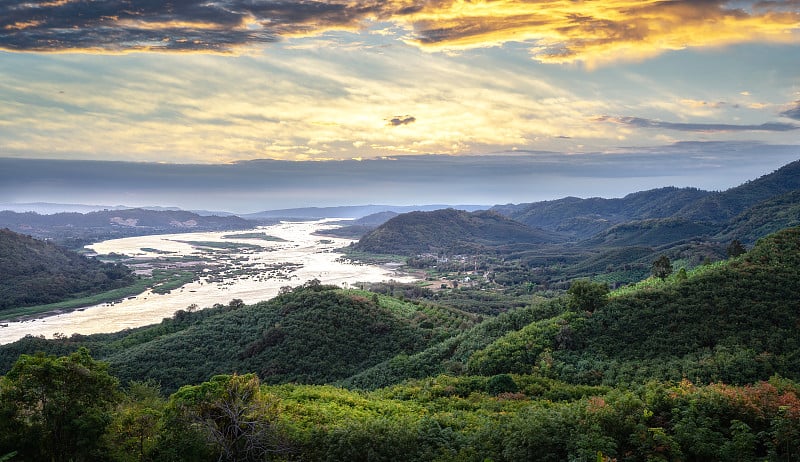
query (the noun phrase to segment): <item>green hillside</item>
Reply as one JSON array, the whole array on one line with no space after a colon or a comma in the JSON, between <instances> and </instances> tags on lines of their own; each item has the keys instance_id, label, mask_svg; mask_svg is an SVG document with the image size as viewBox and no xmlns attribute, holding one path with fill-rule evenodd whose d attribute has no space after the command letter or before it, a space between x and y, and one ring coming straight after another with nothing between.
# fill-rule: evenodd
<instances>
[{"instance_id":1,"label":"green hillside","mask_svg":"<svg viewBox=\"0 0 800 462\"><path fill-rule=\"evenodd\" d=\"M782 167L774 172L725 191L708 196L688 205L679 212L679 216L693 220L724 222L731 219L760 202L794 191L800 190L800 161L796 161Z\"/></svg>"},{"instance_id":2,"label":"green hillside","mask_svg":"<svg viewBox=\"0 0 800 462\"><path fill-rule=\"evenodd\" d=\"M800 191L793 191L756 204L732 219L723 231L718 233L715 238L727 242L736 239L748 244L754 243L757 239L785 228L800 225Z\"/></svg>"},{"instance_id":3,"label":"green hillside","mask_svg":"<svg viewBox=\"0 0 800 462\"><path fill-rule=\"evenodd\" d=\"M195 312L182 312L158 325L120 333L47 340L30 337L0 349L5 376L0 379L0 454L12 453L26 460L95 460L99 453L111 460L198 461L226 460L513 461L525 460L678 461L800 461L800 384L800 226L769 235L745 255L659 280L652 279L606 294L604 287L588 281L573 285L567 296L519 308L477 323L477 316L417 299L413 302L362 291L346 291L314 282L250 307L236 302ZM111 366L94 361L81 346L90 347ZM124 382L149 378L156 382L132 382L122 391L114 375ZM38 350L64 356L20 356ZM56 445L50 437L56 431L63 436Z\"/></svg>"},{"instance_id":4,"label":"green hillside","mask_svg":"<svg viewBox=\"0 0 800 462\"><path fill-rule=\"evenodd\" d=\"M655 246L659 246L689 239L707 236L717 231L719 227L710 224L680 219L670 218L668 219L655 219L625 222L614 226L580 243L584 247L596 247Z\"/></svg>"},{"instance_id":5,"label":"green hillside","mask_svg":"<svg viewBox=\"0 0 800 462\"><path fill-rule=\"evenodd\" d=\"M499 339L471 356L467 367L470 372L490 375L503 372L525 373L535 371L571 382L586 383L620 383L658 379L680 380L685 377L698 382L722 381L736 383L746 383L766 378L775 373L795 379L800 377L800 310L800 228L790 228L764 239L752 250L740 259L699 270L685 279L677 275L665 282L652 282L632 291L611 298L605 307L594 312L568 311L553 318L532 323Z\"/></svg>"},{"instance_id":6,"label":"green hillside","mask_svg":"<svg viewBox=\"0 0 800 462\"><path fill-rule=\"evenodd\" d=\"M530 226L566 234L576 239L587 238L616 224L627 221L670 217L697 200L706 197L712 193L692 188L679 188L669 187L627 194L624 198L609 199L601 198L590 198L584 199L571 197L550 201L495 206L491 210Z\"/></svg>"},{"instance_id":7,"label":"green hillside","mask_svg":"<svg viewBox=\"0 0 800 462\"><path fill-rule=\"evenodd\" d=\"M410 212L393 218L366 235L351 248L357 251L407 255L444 252L455 254L461 253L470 254L489 250L495 246L513 244L536 245L563 241L557 234L528 227L493 212L479 211L473 213L452 209L443 209L430 212Z\"/></svg>"},{"instance_id":8,"label":"green hillside","mask_svg":"<svg viewBox=\"0 0 800 462\"><path fill-rule=\"evenodd\" d=\"M337 290L335 286L326 286L312 282L268 301L249 306L235 303L193 313L182 311L160 325L110 335L74 336L68 339L48 341L31 338L0 347L0 363L6 367L21 353L43 350L56 354L65 354L82 346L88 347L99 357L109 362L114 373L123 380L157 380L165 389L173 390L186 383L198 383L220 373L255 372L268 383L326 383L347 377L400 353L413 353L441 341L474 324L476 316L456 310L423 303L416 304L365 292Z\"/></svg>"},{"instance_id":9,"label":"green hillside","mask_svg":"<svg viewBox=\"0 0 800 462\"><path fill-rule=\"evenodd\" d=\"M102 263L57 246L53 243L39 240L4 229L0 229L0 310L4 309L52 303L64 300L98 293L130 285L135 281L135 277L127 267L117 264Z\"/></svg>"},{"instance_id":10,"label":"green hillside","mask_svg":"<svg viewBox=\"0 0 800 462\"><path fill-rule=\"evenodd\" d=\"M416 354L392 358L343 381L343 385L364 388L384 387L411 378L418 378L445 373L492 375L503 373L537 373L573 383L608 384L689 378L699 382L719 381L745 383L768 378L773 373L800 379L800 310L800 228L792 228L763 239L758 246L739 259L699 268L684 278L677 273L665 282L649 280L623 294L613 295L605 307L592 313L568 308L568 299L558 299L509 312L488 320L450 339Z\"/></svg>"}]
</instances>

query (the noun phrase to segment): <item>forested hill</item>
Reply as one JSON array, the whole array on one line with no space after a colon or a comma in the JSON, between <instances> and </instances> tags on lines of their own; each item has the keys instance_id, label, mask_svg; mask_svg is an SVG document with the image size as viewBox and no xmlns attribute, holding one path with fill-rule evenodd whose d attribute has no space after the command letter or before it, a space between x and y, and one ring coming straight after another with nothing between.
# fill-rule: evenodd
<instances>
[{"instance_id":1,"label":"forested hill","mask_svg":"<svg viewBox=\"0 0 800 462\"><path fill-rule=\"evenodd\" d=\"M624 198L607 199L603 198L593 198L583 199L575 197L567 197L562 199L532 203L498 205L490 209L496 212L527 225L567 234L577 238L586 238L615 224L627 221L671 217L690 204L713 193L693 188L680 188L669 187L627 194Z\"/></svg>"},{"instance_id":2,"label":"forested hill","mask_svg":"<svg viewBox=\"0 0 800 462\"><path fill-rule=\"evenodd\" d=\"M800 333L797 328L800 318L800 228L794 227L762 239L751 251L738 259L699 269L695 275L677 274L664 281L653 279L634 290L612 295L607 299L587 292L573 294L571 308L555 318L533 323L506 335L470 356L468 369L483 374L529 371L547 357L547 373L572 382L613 384L658 379L679 380L684 377L696 382L748 383L766 379L774 373L794 379L800 378Z\"/></svg>"},{"instance_id":3,"label":"forested hill","mask_svg":"<svg viewBox=\"0 0 800 462\"><path fill-rule=\"evenodd\" d=\"M51 303L77 296L97 293L131 284L134 278L130 270L123 265L102 263L62 248L52 243L39 240L4 229L0 229L0 309Z\"/></svg>"},{"instance_id":4,"label":"forested hill","mask_svg":"<svg viewBox=\"0 0 800 462\"><path fill-rule=\"evenodd\" d=\"M619 199L590 198L584 199L571 197L550 201L495 206L491 210L527 225L567 234L576 239L584 239L622 222L664 218L679 218L694 221L722 224L759 203L796 190L800 190L800 161L795 161L769 174L722 192L712 192L691 188L677 188L671 187L633 193Z\"/></svg>"},{"instance_id":5,"label":"forested hill","mask_svg":"<svg viewBox=\"0 0 800 462\"><path fill-rule=\"evenodd\" d=\"M41 215L33 212L21 213L9 211L0 211L0 226L18 232L40 238L51 239L72 248L80 247L85 244L111 238L149 234L191 231L216 231L246 229L254 227L255 223L236 216L203 216L188 211L133 209L124 210L108 210L86 213L59 213L48 215Z\"/></svg>"},{"instance_id":6,"label":"forested hill","mask_svg":"<svg viewBox=\"0 0 800 462\"><path fill-rule=\"evenodd\" d=\"M718 222L724 222L743 212L748 208L760 202L794 191L800 190L800 159L782 167L774 172L725 191L713 194L703 198L689 205L679 212L680 217L697 220L708 220Z\"/></svg>"},{"instance_id":7,"label":"forested hill","mask_svg":"<svg viewBox=\"0 0 800 462\"><path fill-rule=\"evenodd\" d=\"M430 212L412 212L396 216L366 235L353 246L353 250L381 253L412 254L445 252L452 253L473 253L477 250L488 250L495 246L514 244L544 244L562 242L563 238L557 234L529 227L493 212L483 211L469 212L452 209L444 209Z\"/></svg>"},{"instance_id":8,"label":"forested hill","mask_svg":"<svg viewBox=\"0 0 800 462\"><path fill-rule=\"evenodd\" d=\"M83 346L110 363L115 374L123 380L156 380L167 390L174 390L182 385L206 380L215 374L253 371L268 383L327 383L342 379L399 354L412 354L456 334L477 322L477 316L451 308L422 303L417 304L366 292L337 290L336 286L323 285L313 281L267 301L247 306L238 301L198 311L180 311L160 324L114 334L78 335L66 339L49 341L31 337L0 347L0 374L22 353L41 351L63 354Z\"/></svg>"},{"instance_id":9,"label":"forested hill","mask_svg":"<svg viewBox=\"0 0 800 462\"><path fill-rule=\"evenodd\" d=\"M701 267L687 274L679 272L662 281L656 278L608 295L602 285L583 281L566 297L503 314L417 354L387 361L344 381L345 386L367 388L383 387L411 378L420 378L459 370L466 374L489 376L508 373L542 375L572 383L617 385L627 383L643 383L649 380L680 380L686 378L697 383L723 382L744 384L768 379L773 373L796 380L800 379L800 272L800 226L782 231L763 239L748 253L735 259Z\"/></svg>"}]
</instances>

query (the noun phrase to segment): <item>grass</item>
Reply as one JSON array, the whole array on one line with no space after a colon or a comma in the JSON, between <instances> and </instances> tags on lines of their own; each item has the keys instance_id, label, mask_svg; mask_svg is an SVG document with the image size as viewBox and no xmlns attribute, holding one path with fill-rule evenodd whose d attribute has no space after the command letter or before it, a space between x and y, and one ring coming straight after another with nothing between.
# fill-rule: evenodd
<instances>
[{"instance_id":1,"label":"grass","mask_svg":"<svg viewBox=\"0 0 800 462\"><path fill-rule=\"evenodd\" d=\"M263 232L253 232L249 233L241 233L235 234L223 235L222 238L227 239L258 239L266 241L279 242L288 242L287 240L276 236L269 235Z\"/></svg>"},{"instance_id":2,"label":"grass","mask_svg":"<svg viewBox=\"0 0 800 462\"><path fill-rule=\"evenodd\" d=\"M214 249L230 250L249 249L263 249L261 245L243 243L231 242L207 241L187 241L177 240L174 242L179 242L191 245L197 247L202 247Z\"/></svg>"},{"instance_id":3,"label":"grass","mask_svg":"<svg viewBox=\"0 0 800 462\"><path fill-rule=\"evenodd\" d=\"M196 271L178 270L153 270L153 280L158 281L153 284L153 293L160 294L166 294L185 285L198 279L198 275Z\"/></svg>"}]
</instances>

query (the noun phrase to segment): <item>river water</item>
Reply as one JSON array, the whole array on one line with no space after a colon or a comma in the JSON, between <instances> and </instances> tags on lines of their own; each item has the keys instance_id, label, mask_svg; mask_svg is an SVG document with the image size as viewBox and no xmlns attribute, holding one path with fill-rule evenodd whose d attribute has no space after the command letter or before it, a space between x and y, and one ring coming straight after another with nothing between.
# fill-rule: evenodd
<instances>
[{"instance_id":1,"label":"river water","mask_svg":"<svg viewBox=\"0 0 800 462\"><path fill-rule=\"evenodd\" d=\"M88 334L114 332L156 323L193 304L203 308L219 303L226 304L233 299L240 299L249 304L273 298L283 286L296 286L316 278L323 283L346 286L361 282L377 282L391 279L404 282L413 281L411 277L396 274L389 268L347 262L339 260L342 255L334 250L349 244L352 240L312 235L315 231L335 226L321 220L308 222L285 222L248 231L193 233L145 236L110 240L87 246L100 255L114 253L143 258L153 258L165 255L172 257L190 256L209 260L209 274L219 274L231 269L238 269L221 278L211 277L190 283L167 294L156 294L148 291L112 305L104 304L34 320L7 323L6 327L0 327L0 344L10 343L27 335L52 337L56 334ZM249 243L246 248L229 250L193 245L185 242ZM283 241L232 237L232 235L252 232L263 233ZM220 267L221 263L236 268Z\"/></svg>"}]
</instances>

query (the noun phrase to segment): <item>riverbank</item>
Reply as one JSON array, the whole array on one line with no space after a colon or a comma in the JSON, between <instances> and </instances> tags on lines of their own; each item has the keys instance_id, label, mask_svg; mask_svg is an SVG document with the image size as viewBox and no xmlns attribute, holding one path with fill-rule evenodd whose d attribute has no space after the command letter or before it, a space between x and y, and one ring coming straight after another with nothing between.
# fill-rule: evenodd
<instances>
[{"instance_id":1,"label":"riverbank","mask_svg":"<svg viewBox=\"0 0 800 462\"><path fill-rule=\"evenodd\" d=\"M352 240L313 236L313 231L330 226L324 220L313 222L287 222L248 231L244 238L233 235L229 232L144 236L106 241L88 246L101 257L112 254L114 258L133 259L137 272L154 274L165 269L192 271L191 282L172 286L160 293L156 289L114 298L118 303L101 302L91 306L53 307L16 322L3 322L7 327L0 328L0 343L8 343L28 335L46 336L112 332L156 323L191 305L204 308L238 299L249 304L272 298L285 286L293 287L313 279L329 284L351 286L360 282L379 282L392 279L402 282L411 282L416 279L389 266L369 264L343 257L337 250L348 245ZM264 234L279 239L264 240Z\"/></svg>"}]
</instances>

